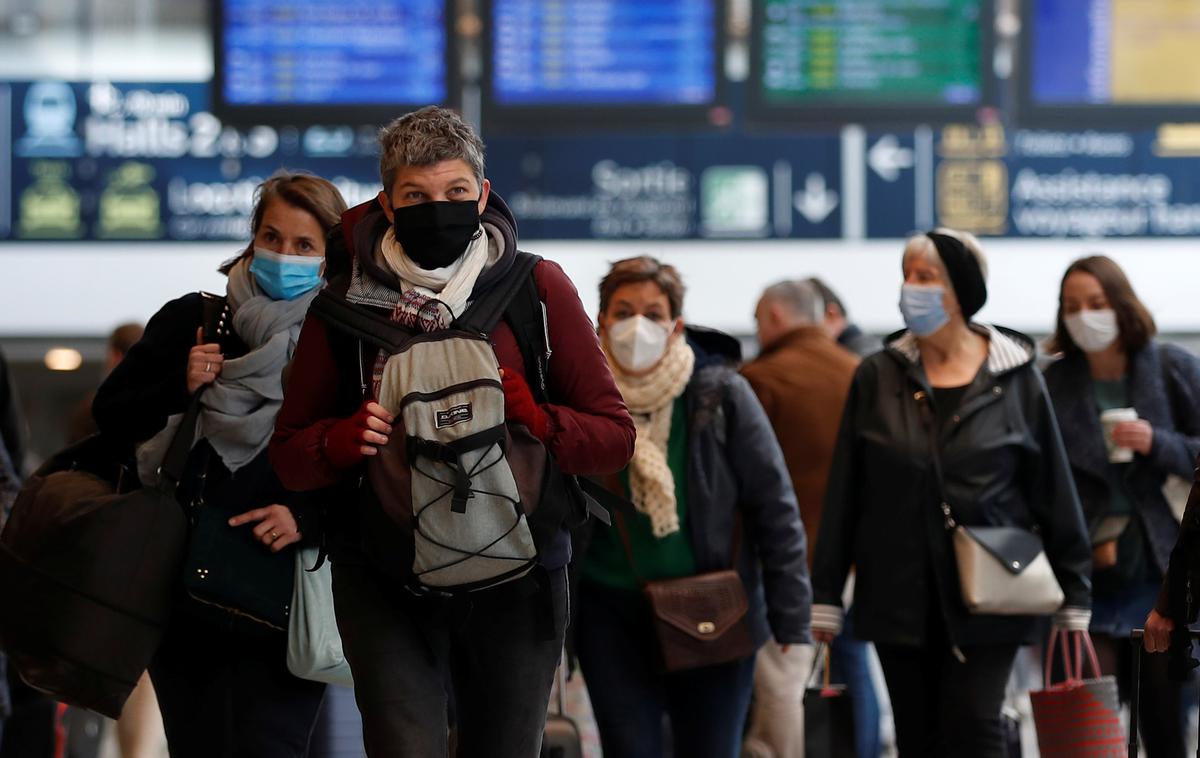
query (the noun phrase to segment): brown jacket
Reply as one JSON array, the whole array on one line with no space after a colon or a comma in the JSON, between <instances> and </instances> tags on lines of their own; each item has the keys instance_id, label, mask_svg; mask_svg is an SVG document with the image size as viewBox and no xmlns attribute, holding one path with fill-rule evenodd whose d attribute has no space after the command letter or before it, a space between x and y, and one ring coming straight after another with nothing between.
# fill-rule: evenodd
<instances>
[{"instance_id":1,"label":"brown jacket","mask_svg":"<svg viewBox=\"0 0 1200 758\"><path fill-rule=\"evenodd\" d=\"M860 361L857 356L841 347L816 326L795 329L766 346L758 358L743 367L742 372L753 388L769 418L784 454L808 538L808 555L811 564L829 473L842 414L853 376Z\"/></svg>"}]
</instances>

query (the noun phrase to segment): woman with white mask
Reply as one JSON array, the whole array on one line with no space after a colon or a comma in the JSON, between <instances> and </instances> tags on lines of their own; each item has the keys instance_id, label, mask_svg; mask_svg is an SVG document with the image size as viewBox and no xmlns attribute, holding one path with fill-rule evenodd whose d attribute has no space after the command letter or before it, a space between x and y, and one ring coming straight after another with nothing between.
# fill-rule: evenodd
<instances>
[{"instance_id":1,"label":"woman with white mask","mask_svg":"<svg viewBox=\"0 0 1200 758\"><path fill-rule=\"evenodd\" d=\"M1093 544L1093 613L1091 628L1104 673L1117 674L1123 694L1127 694L1131 675L1130 648L1125 641L1133 628L1141 626L1156 600L1180 528L1162 489L1169 474L1191 478L1200 443L1200 363L1184 349L1154 341L1155 323L1118 265L1106 256L1090 256L1071 263L1062 279L1056 328L1047 349L1062 356L1044 370ZM1150 758L1183 756L1185 743L1180 713L1180 685L1167 679L1167 656L1155 655L1143 660L1140 716L1143 738Z\"/></svg>"},{"instance_id":2,"label":"woman with white mask","mask_svg":"<svg viewBox=\"0 0 1200 758\"><path fill-rule=\"evenodd\" d=\"M841 629L843 592L850 569L855 567L855 635L875 644L891 698L900 758L1002 758L1006 753L999 714L1017 647L1034 641L1040 628L1036 615L1051 615L1057 628L1086 631L1089 614L1089 554L1083 520L1050 403L1036 365L1034 341L1019 333L973 320L987 299L986 264L974 236L944 228L909 238L903 253L900 310L907 327L888 338L884 350L865 359L855 374L845 408L824 503L813 568L813 638L829 643ZM1062 590L1063 601L1054 609L1054 591L1042 607L1018 609L999 606L970 610L954 550L958 527L1003 527L1014 543L1027 543L1031 532L1041 536L1045 557ZM1010 556L1018 568L1029 554Z\"/></svg>"},{"instance_id":3,"label":"woman with white mask","mask_svg":"<svg viewBox=\"0 0 1200 758\"><path fill-rule=\"evenodd\" d=\"M662 715L669 715L676 756L732 758L738 754L752 690L755 652L769 636L785 646L809 641L809 589L804 533L788 472L770 423L746 380L736 372L741 350L733 337L685 325L681 315L685 288L675 269L647 256L618 261L600 284L599 335L617 385L635 421L638 436L629 468L603 483L633 505L614 514L614 527L594 529L582 562L576 642L606 756L648 757L663 755ZM693 609L685 602L665 613L642 590L665 580L722 581L711 573L730 570L724 590L745 596L740 609ZM688 650L693 659L680 667L670 629L663 636L663 616L673 613L676 623L696 610L703 628ZM699 593L706 601L722 591L709 588ZM740 633L741 646L726 644ZM721 638L708 645L703 634Z\"/></svg>"}]
</instances>

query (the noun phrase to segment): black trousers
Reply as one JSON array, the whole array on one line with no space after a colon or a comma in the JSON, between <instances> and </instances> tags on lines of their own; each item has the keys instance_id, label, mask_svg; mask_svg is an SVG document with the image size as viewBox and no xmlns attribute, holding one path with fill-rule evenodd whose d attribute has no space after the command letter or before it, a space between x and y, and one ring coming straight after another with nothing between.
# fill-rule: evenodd
<instances>
[{"instance_id":1,"label":"black trousers","mask_svg":"<svg viewBox=\"0 0 1200 758\"><path fill-rule=\"evenodd\" d=\"M208 620L180 613L173 618L150 669L172 758L305 758L326 685L293 677L286 668L286 641L282 632L240 633Z\"/></svg>"},{"instance_id":2,"label":"black trousers","mask_svg":"<svg viewBox=\"0 0 1200 758\"><path fill-rule=\"evenodd\" d=\"M418 598L366 565L334 562L333 587L338 626L355 681L355 695L362 717L366 754L372 758L434 758L447 755L451 696L456 714L457 758L538 758L551 689L569 615L566 569L547 572L540 569L521 579L458 599Z\"/></svg>"},{"instance_id":3,"label":"black trousers","mask_svg":"<svg viewBox=\"0 0 1200 758\"><path fill-rule=\"evenodd\" d=\"M1006 754L1000 716L1005 690L1018 645L988 645L963 648L964 662L955 657L948 641L940 635L921 647L875 644L892 702L900 758L1005 758Z\"/></svg>"},{"instance_id":4,"label":"black trousers","mask_svg":"<svg viewBox=\"0 0 1200 758\"><path fill-rule=\"evenodd\" d=\"M657 758L664 754L663 715L669 716L673 754L682 758L731 758L740 754L742 738L753 689L755 654L739 661L664 674L650 606L641 593L609 589L583 581L579 593L579 625L576 632L578 653L600 734L604 755L622 758Z\"/></svg>"}]
</instances>

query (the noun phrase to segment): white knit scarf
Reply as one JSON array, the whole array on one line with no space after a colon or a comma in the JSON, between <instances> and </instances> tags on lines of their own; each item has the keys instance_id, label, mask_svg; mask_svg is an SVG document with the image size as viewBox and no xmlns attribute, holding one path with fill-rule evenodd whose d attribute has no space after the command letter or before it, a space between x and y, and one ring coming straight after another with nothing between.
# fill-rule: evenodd
<instances>
[{"instance_id":1,"label":"white knit scarf","mask_svg":"<svg viewBox=\"0 0 1200 758\"><path fill-rule=\"evenodd\" d=\"M683 393L692 376L695 363L695 354L684 338L671 337L664 357L652 371L642 376L627 375L605 349L615 381L633 417L637 433L633 457L629 467L631 498L636 509L650 518L653 535L660 539L678 531L680 527L674 478L667 461L667 448L670 437L672 413L675 400Z\"/></svg>"},{"instance_id":2,"label":"white knit scarf","mask_svg":"<svg viewBox=\"0 0 1200 758\"><path fill-rule=\"evenodd\" d=\"M390 317L392 321L426 333L449 328L453 321L465 311L479 276L499 259L503 251L502 237L499 231L486 225L481 225L479 234L472 239L464 253L449 266L431 270L421 268L408 257L395 239L393 228L389 227L381 240L380 249L384 264L400 279L401 290ZM382 351L377 355L372 371L372 397L378 398L388 354Z\"/></svg>"},{"instance_id":3,"label":"white knit scarf","mask_svg":"<svg viewBox=\"0 0 1200 758\"><path fill-rule=\"evenodd\" d=\"M500 246L490 245L490 237L481 225L477 235L472 239L463 255L446 267L430 270L421 268L406 254L395 238L393 228L389 227L382 238L380 249L385 264L401 280L402 292L393 321L412 321L411 316L420 316L416 324L423 332L448 328L453 319L461 315L466 308L471 294L480 275L492 262L493 249L499 250ZM397 318L405 313L411 314L410 318ZM443 307L431 307L436 303Z\"/></svg>"}]
</instances>

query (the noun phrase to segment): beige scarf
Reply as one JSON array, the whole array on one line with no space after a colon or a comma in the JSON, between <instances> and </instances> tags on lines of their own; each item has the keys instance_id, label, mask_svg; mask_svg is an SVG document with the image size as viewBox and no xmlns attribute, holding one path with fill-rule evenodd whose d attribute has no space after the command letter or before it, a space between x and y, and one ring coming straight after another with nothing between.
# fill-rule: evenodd
<instances>
[{"instance_id":1,"label":"beige scarf","mask_svg":"<svg viewBox=\"0 0 1200 758\"><path fill-rule=\"evenodd\" d=\"M695 363L695 353L683 337L672 337L662 360L649 374L636 377L623 373L619 365L609 355L609 362L615 381L634 419L637 435L629 472L632 501L638 511L649 517L653 534L658 539L679 531L680 527L674 478L667 461L667 448L670 436L672 412L675 400L682 394L692 376Z\"/></svg>"}]
</instances>

